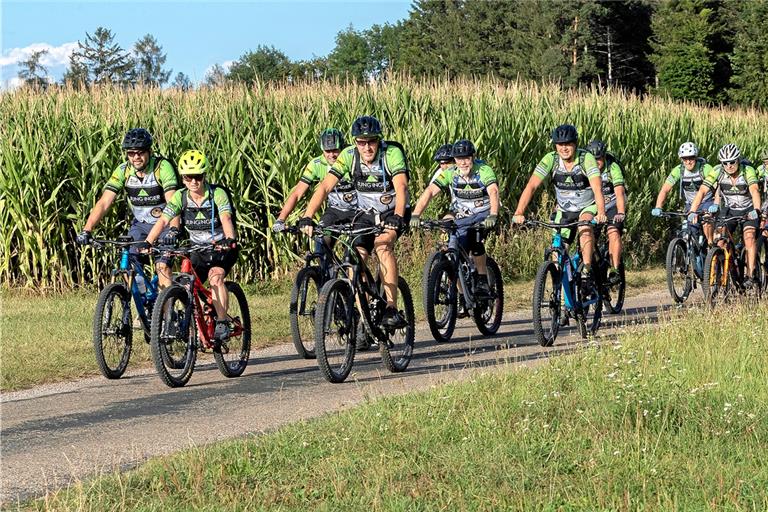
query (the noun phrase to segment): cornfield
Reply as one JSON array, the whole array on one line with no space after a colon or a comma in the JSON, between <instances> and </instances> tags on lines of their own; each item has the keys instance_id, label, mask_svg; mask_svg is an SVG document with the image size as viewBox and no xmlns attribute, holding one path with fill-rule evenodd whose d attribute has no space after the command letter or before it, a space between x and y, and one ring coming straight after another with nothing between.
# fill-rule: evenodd
<instances>
[{"instance_id":1,"label":"cornfield","mask_svg":"<svg viewBox=\"0 0 768 512\"><path fill-rule=\"evenodd\" d=\"M382 120L386 138L404 143L412 169L411 190L416 198L433 172L432 152L441 144L464 136L474 141L482 157L496 170L502 191L502 219L507 221L537 160L550 149L549 132L556 125L569 121L577 126L584 144L591 138L602 138L625 165L630 208L627 223L627 258L633 263L643 263L659 257L670 225L651 219L649 210L668 170L677 162L676 149L685 140L695 140L712 161L722 143L736 142L749 157L768 145L768 115L752 110L709 109L657 99L645 99L615 91L564 92L555 85L538 86L526 83L503 83L490 80L454 82L399 79L373 85L333 84L266 85L250 88L240 86L183 93L178 91L98 89L90 92L62 91L40 93L24 90L0 93L0 247L0 284L60 289L101 280L115 264L114 254L77 249L73 241L112 171L123 159L119 144L127 128L146 126L156 138L155 150L173 160L190 147L205 150L214 167L213 182L226 184L235 192L241 238L245 246L234 277L248 282L284 274L296 268L304 242L294 237L273 234L269 227L308 160L319 153L316 137L320 130L331 125L347 131L356 115L371 114ZM524 274L533 269L541 254L530 250L544 243L545 232L522 234L504 229L490 245L509 277ZM95 233L112 238L126 231L129 216L126 199L121 196ZM423 241L404 239L405 253L414 254ZM544 216L552 201L535 200Z\"/></svg>"}]
</instances>

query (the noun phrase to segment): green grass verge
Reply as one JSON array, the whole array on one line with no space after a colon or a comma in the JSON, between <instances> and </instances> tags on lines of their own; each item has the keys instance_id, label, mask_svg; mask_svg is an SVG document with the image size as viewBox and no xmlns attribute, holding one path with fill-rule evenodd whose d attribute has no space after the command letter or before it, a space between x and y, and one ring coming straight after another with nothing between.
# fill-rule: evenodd
<instances>
[{"instance_id":1,"label":"green grass verge","mask_svg":"<svg viewBox=\"0 0 768 512\"><path fill-rule=\"evenodd\" d=\"M188 450L172 456L153 459L135 470L80 483L29 505L39 510L263 510L695 510L768 510L768 386L768 315L762 306L733 308L716 313L692 311L663 324L640 326L610 342L530 368L481 376L470 382L443 386L431 391L369 402L357 408L282 428L275 433Z\"/></svg>"}]
</instances>

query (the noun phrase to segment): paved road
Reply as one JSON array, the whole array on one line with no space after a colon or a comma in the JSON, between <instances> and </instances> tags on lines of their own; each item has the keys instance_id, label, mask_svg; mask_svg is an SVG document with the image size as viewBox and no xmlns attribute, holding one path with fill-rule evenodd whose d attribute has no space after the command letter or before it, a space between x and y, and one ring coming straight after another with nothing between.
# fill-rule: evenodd
<instances>
[{"instance_id":1,"label":"paved road","mask_svg":"<svg viewBox=\"0 0 768 512\"><path fill-rule=\"evenodd\" d=\"M423 389L444 382L465 379L481 372L507 370L510 366L536 364L551 356L574 350L582 343L572 327L564 331L553 348L540 348L533 336L529 310L507 314L496 337L481 337L470 320L460 320L452 343L436 345L424 324L418 328L415 355L407 372L392 375L382 366L377 352L359 353L351 376L345 384L328 384L321 376L314 360L298 360L290 344L255 351L244 375L236 379L222 378L210 356L201 357L189 385L180 389L168 389L151 369L130 372L120 381L92 378L0 395L1 445L0 503L7 503L107 471L134 466L148 457L226 438L273 430L282 425L355 405L368 398ZM600 337L610 337L617 326L637 321L655 322L660 304L670 301L666 292L655 291L628 298L623 315L605 318Z\"/></svg>"}]
</instances>

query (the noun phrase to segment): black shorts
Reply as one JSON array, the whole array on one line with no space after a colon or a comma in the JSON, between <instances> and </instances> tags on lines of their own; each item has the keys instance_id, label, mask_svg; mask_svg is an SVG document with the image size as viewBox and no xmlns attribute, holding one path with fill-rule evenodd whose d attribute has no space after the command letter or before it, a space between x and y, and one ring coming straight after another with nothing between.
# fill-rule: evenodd
<instances>
[{"instance_id":1,"label":"black shorts","mask_svg":"<svg viewBox=\"0 0 768 512\"><path fill-rule=\"evenodd\" d=\"M753 220L732 220L723 224L732 235L735 234L740 223L745 228L751 227L757 230L760 222L758 218ZM726 207L720 208L719 218L723 218L737 216L744 216L754 209L753 208L741 209L734 209Z\"/></svg>"},{"instance_id":2,"label":"black shorts","mask_svg":"<svg viewBox=\"0 0 768 512\"><path fill-rule=\"evenodd\" d=\"M212 267L220 267L224 269L226 276L229 272L236 262L238 257L239 248L223 251L214 251L202 253L192 253L190 257L195 273L204 284Z\"/></svg>"},{"instance_id":3,"label":"black shorts","mask_svg":"<svg viewBox=\"0 0 768 512\"><path fill-rule=\"evenodd\" d=\"M321 217L319 224L323 226L328 226L351 223L357 211L353 210L342 210L328 207Z\"/></svg>"},{"instance_id":4,"label":"black shorts","mask_svg":"<svg viewBox=\"0 0 768 512\"><path fill-rule=\"evenodd\" d=\"M372 234L357 237L353 243L354 247L361 247L370 253L373 249L376 236ZM354 223L355 228L370 227L375 226L375 215L370 213L366 213L357 217ZM397 239L407 232L411 216L411 209L407 208L403 217L403 223L401 228L397 230ZM380 221L383 222L391 216L395 214L394 210L380 214Z\"/></svg>"},{"instance_id":5,"label":"black shorts","mask_svg":"<svg viewBox=\"0 0 768 512\"><path fill-rule=\"evenodd\" d=\"M616 216L618 212L616 204L606 211L606 216L609 222ZM618 231L620 235L623 234L624 228L624 222L622 221L621 223L613 224L608 224L606 228L606 232L609 228L613 228Z\"/></svg>"}]
</instances>

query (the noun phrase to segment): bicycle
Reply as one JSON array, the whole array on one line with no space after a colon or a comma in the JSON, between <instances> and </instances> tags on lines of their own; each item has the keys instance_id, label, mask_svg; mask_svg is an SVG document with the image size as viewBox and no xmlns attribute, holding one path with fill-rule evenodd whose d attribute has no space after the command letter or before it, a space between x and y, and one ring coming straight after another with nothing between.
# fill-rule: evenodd
<instances>
[{"instance_id":1,"label":"bicycle","mask_svg":"<svg viewBox=\"0 0 768 512\"><path fill-rule=\"evenodd\" d=\"M662 212L661 217L669 218L680 217L684 219L681 228L676 232L676 236L669 242L665 260L666 276L669 292L675 303L682 304L689 298L691 291L703 282L704 266L708 245L702 227L692 226L687 220L688 213L678 212ZM702 224L713 222L712 216L704 213L701 220Z\"/></svg>"},{"instance_id":2,"label":"bicycle","mask_svg":"<svg viewBox=\"0 0 768 512\"><path fill-rule=\"evenodd\" d=\"M382 327L380 323L386 308L387 302L379 275L374 279L370 271L354 246L354 241L357 237L372 234L376 235L384 231L381 226L355 228L353 223L322 227L323 233L339 241L344 247L344 254L339 267L337 276L325 283L320 291L315 318L315 343L318 365L325 379L333 383L343 382L348 376L353 364L359 332L358 325L362 321L363 331L370 334L378 343L379 351L385 367L391 372L402 372L409 366L413 352L415 333L415 316L412 297L407 283L400 275L398 279L398 293L400 312L405 318L405 325L397 328Z\"/></svg>"},{"instance_id":3,"label":"bicycle","mask_svg":"<svg viewBox=\"0 0 768 512\"><path fill-rule=\"evenodd\" d=\"M539 267L534 281L533 310L533 320L534 332L540 345L545 347L552 346L559 332L561 314L565 312L576 319L581 337L585 338L596 333L601 323L603 300L599 291L602 285L600 272L593 272L594 280L590 289L583 289L581 285L581 249L577 242L577 253L571 258L567 245L563 242L561 230L565 228L575 228L581 226L594 226L591 221L579 221L566 224L558 224L534 220L527 221L526 225L550 228L556 230L550 247L545 250L544 260ZM600 253L595 250L593 265L596 269L599 264ZM549 323L549 327L545 328L545 323Z\"/></svg>"},{"instance_id":4,"label":"bicycle","mask_svg":"<svg viewBox=\"0 0 768 512\"><path fill-rule=\"evenodd\" d=\"M744 288L744 281L746 277L747 261L746 249L742 242L736 243L731 232L726 228L716 233L713 245L708 252L704 265L704 274L703 289L706 301L709 306L715 306L718 302L727 300L734 292L745 294L751 291ZM717 219L717 228L723 227L730 221L739 221L737 229L741 228L747 216L732 216ZM759 298L761 294L761 284L758 279L751 290ZM723 241L722 247L718 242Z\"/></svg>"},{"instance_id":5,"label":"bicycle","mask_svg":"<svg viewBox=\"0 0 768 512\"><path fill-rule=\"evenodd\" d=\"M447 342L451 339L458 316L459 284L462 291L463 303L467 311L472 311L474 321L481 333L485 335L491 335L496 333L501 323L503 312L503 283L499 266L492 257L486 256L487 278L491 295L490 299L476 300L474 291L476 281L479 277L475 269L474 260L458 242L456 235L459 228L453 220L424 220L420 225L425 229L441 230L449 235L449 243L438 259L431 267L427 283L423 290L424 306L429 327L434 339L439 342ZM482 224L476 224L469 228L479 228Z\"/></svg>"},{"instance_id":6,"label":"bicycle","mask_svg":"<svg viewBox=\"0 0 768 512\"><path fill-rule=\"evenodd\" d=\"M193 269L190 255L195 252L201 253L217 249L215 244L198 244L186 248L158 247L152 250L181 258L181 272L174 274L172 284L160 293L153 308L150 345L153 362L162 381L169 387L182 387L188 382L193 372L198 351L205 352L212 351L219 371L227 378L241 376L248 363L251 341L251 320L246 297L240 285L226 280L225 285L230 298L228 316L231 326L229 339L221 342L214 339L216 313L212 299L212 291L205 287Z\"/></svg>"},{"instance_id":7,"label":"bicycle","mask_svg":"<svg viewBox=\"0 0 768 512\"><path fill-rule=\"evenodd\" d=\"M111 272L112 282L101 290L96 305L93 322L93 335L92 339L96 360L102 375L108 379L118 379L123 375L128 365L132 350L133 326L131 312L131 301L133 302L144 332L145 341L149 342L151 313L158 291L158 278L155 274L152 279L148 280L138 255L130 253L130 247L141 242L134 242L130 236L121 236L117 240L95 239L91 243L97 250L111 245L121 250L119 266ZM122 281L117 280L118 275L123 277Z\"/></svg>"},{"instance_id":8,"label":"bicycle","mask_svg":"<svg viewBox=\"0 0 768 512\"><path fill-rule=\"evenodd\" d=\"M625 297L626 287L626 280L623 254L621 255L619 265L617 269L617 282L611 283L609 277L611 266L611 258L607 236L601 236L604 230L601 227L617 224L611 220L596 230L596 235L598 242L597 250L598 256L595 268L597 273L599 273L601 285L600 290L604 308L608 310L611 314L617 314L622 311Z\"/></svg>"},{"instance_id":9,"label":"bicycle","mask_svg":"<svg viewBox=\"0 0 768 512\"><path fill-rule=\"evenodd\" d=\"M314 236L315 242L323 249L323 254L313 251L308 251L304 258L306 264L297 274L292 286L289 307L289 314L293 344L299 356L306 359L312 359L316 358L314 338L314 319L319 291L326 282L335 276L335 270L340 263L338 258L326 243L323 236L319 235ZM301 234L300 229L296 226L286 227L284 232L294 234Z\"/></svg>"},{"instance_id":10,"label":"bicycle","mask_svg":"<svg viewBox=\"0 0 768 512\"><path fill-rule=\"evenodd\" d=\"M762 219L763 223L762 227L758 230L756 243L758 243L756 265L756 273L755 277L756 281L760 283L760 287L759 287L761 294L768 294L768 210L763 215Z\"/></svg>"}]
</instances>

